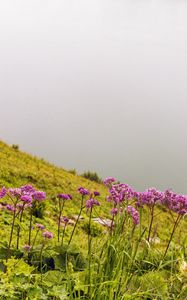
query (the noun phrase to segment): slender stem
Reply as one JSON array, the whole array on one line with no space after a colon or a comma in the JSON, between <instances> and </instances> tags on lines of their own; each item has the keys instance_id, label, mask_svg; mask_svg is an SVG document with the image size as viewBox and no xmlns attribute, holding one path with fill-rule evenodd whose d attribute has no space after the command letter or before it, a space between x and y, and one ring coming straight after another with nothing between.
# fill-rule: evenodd
<instances>
[{"instance_id":1,"label":"slender stem","mask_svg":"<svg viewBox=\"0 0 187 300\"><path fill-rule=\"evenodd\" d=\"M58 243L60 240L60 229L61 219L62 213L64 206L64 199L61 206L61 201L59 197L59 211L58 226Z\"/></svg>"},{"instance_id":2,"label":"slender stem","mask_svg":"<svg viewBox=\"0 0 187 300\"><path fill-rule=\"evenodd\" d=\"M11 229L9 243L7 253L6 260L7 262L10 253L10 249L12 240L14 227L16 215L16 205L15 203L14 208L13 216Z\"/></svg>"},{"instance_id":3,"label":"slender stem","mask_svg":"<svg viewBox=\"0 0 187 300\"><path fill-rule=\"evenodd\" d=\"M40 229L37 229L37 231L35 237L33 241L32 247L31 247L33 250L36 240L36 239Z\"/></svg>"},{"instance_id":4,"label":"slender stem","mask_svg":"<svg viewBox=\"0 0 187 300\"><path fill-rule=\"evenodd\" d=\"M113 214L111 224L110 233L112 236L113 225L114 227L114 221L115 215ZM116 204L114 204L114 208L116 208Z\"/></svg>"},{"instance_id":5,"label":"slender stem","mask_svg":"<svg viewBox=\"0 0 187 300\"><path fill-rule=\"evenodd\" d=\"M19 246L20 232L21 228L20 223L21 225L23 215L24 205L23 205L20 216L20 221L19 219L20 224L18 225L17 234L17 245L16 247L18 250Z\"/></svg>"},{"instance_id":6,"label":"slender stem","mask_svg":"<svg viewBox=\"0 0 187 300\"><path fill-rule=\"evenodd\" d=\"M88 268L88 273L89 271L88 280L89 280L88 285L88 294L91 298L91 218L92 212L92 208L91 206L89 218L88 233L88 265L89 263Z\"/></svg>"},{"instance_id":7,"label":"slender stem","mask_svg":"<svg viewBox=\"0 0 187 300\"><path fill-rule=\"evenodd\" d=\"M174 224L174 226L169 240L164 254L163 259L164 259L167 253L171 242L175 231L180 221L181 217L181 215L179 214Z\"/></svg>"},{"instance_id":8,"label":"slender stem","mask_svg":"<svg viewBox=\"0 0 187 300\"><path fill-rule=\"evenodd\" d=\"M40 267L41 279L41 283L42 281L42 255L45 244L45 242L43 242L40 252L40 257L39 255L40 259Z\"/></svg>"},{"instance_id":9,"label":"slender stem","mask_svg":"<svg viewBox=\"0 0 187 300\"><path fill-rule=\"evenodd\" d=\"M151 216L151 220L150 221L148 235L148 239L147 237L148 243L150 241L150 237L153 223L154 215L154 205L150 208Z\"/></svg>"},{"instance_id":10,"label":"slender stem","mask_svg":"<svg viewBox=\"0 0 187 300\"><path fill-rule=\"evenodd\" d=\"M30 214L29 227L29 233L28 244L30 247L31 243L31 238L32 224L32 206L30 209Z\"/></svg>"},{"instance_id":11,"label":"slender stem","mask_svg":"<svg viewBox=\"0 0 187 300\"><path fill-rule=\"evenodd\" d=\"M65 234L66 225L65 223L62 236L61 245L62 246L63 246L63 242Z\"/></svg>"},{"instance_id":12,"label":"slender stem","mask_svg":"<svg viewBox=\"0 0 187 300\"><path fill-rule=\"evenodd\" d=\"M83 209L83 201L84 197L82 194L81 206L78 217L77 218L74 226L71 234L70 239L68 243L69 246L70 244L72 239L76 228L78 222Z\"/></svg>"}]
</instances>

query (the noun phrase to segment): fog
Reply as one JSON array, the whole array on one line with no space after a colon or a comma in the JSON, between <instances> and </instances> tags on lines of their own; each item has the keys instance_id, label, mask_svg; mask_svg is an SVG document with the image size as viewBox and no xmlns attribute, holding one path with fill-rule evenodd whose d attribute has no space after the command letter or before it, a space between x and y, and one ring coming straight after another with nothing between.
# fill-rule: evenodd
<instances>
[{"instance_id":1,"label":"fog","mask_svg":"<svg viewBox=\"0 0 187 300\"><path fill-rule=\"evenodd\" d=\"M180 0L135 1L119 0L31 0L7 0L0 2L0 139L10 144L19 144L20 149L43 158L66 169L76 169L79 174L87 170L96 171L101 177L114 176L140 190L153 186L162 189L171 188L178 192L187 193L187 86L187 2Z\"/></svg>"}]
</instances>

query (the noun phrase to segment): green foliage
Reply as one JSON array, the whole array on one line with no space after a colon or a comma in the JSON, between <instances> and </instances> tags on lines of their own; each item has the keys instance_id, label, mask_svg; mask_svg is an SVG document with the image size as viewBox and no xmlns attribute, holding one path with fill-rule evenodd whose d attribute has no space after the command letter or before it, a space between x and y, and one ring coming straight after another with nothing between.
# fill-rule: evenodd
<instances>
[{"instance_id":1,"label":"green foliage","mask_svg":"<svg viewBox=\"0 0 187 300\"><path fill-rule=\"evenodd\" d=\"M96 237L100 236L103 232L103 230L102 226L94 222L93 221L91 227L91 231L90 233L92 237ZM90 222L86 221L81 225L81 227L85 232L87 235L89 232L89 223Z\"/></svg>"},{"instance_id":2,"label":"green foliage","mask_svg":"<svg viewBox=\"0 0 187 300\"><path fill-rule=\"evenodd\" d=\"M14 150L18 151L19 149L19 145L17 144L13 144L12 147Z\"/></svg>"},{"instance_id":3,"label":"green foliage","mask_svg":"<svg viewBox=\"0 0 187 300\"><path fill-rule=\"evenodd\" d=\"M40 219L44 218L44 214L46 206L45 202L42 202L34 201L32 205L32 212L33 216L37 217L35 218L40 218Z\"/></svg>"},{"instance_id":4,"label":"green foliage","mask_svg":"<svg viewBox=\"0 0 187 300\"><path fill-rule=\"evenodd\" d=\"M102 183L102 179L100 178L96 172L86 171L88 172L84 172L81 176L92 181L94 181L98 183Z\"/></svg>"}]
</instances>

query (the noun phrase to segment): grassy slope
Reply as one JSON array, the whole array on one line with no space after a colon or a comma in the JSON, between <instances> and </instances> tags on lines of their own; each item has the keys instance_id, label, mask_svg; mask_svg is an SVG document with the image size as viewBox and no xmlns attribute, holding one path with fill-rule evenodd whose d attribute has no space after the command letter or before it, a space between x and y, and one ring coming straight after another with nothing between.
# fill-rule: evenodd
<instances>
[{"instance_id":1,"label":"grassy slope","mask_svg":"<svg viewBox=\"0 0 187 300\"><path fill-rule=\"evenodd\" d=\"M100 200L103 204L107 191L104 186L88 180L80 176L74 175L63 169L50 164L42 159L37 158L20 151L16 150L4 143L0 141L0 189L2 186L9 187L18 187L25 184L31 184L39 190L44 190L47 194L45 220L36 220L37 222L41 222L46 225L47 228L54 232L56 231L57 218L56 195L59 193L69 193L73 195L73 200L68 202L65 206L64 214L71 216L78 213L80 205L80 195L77 194L77 188L80 186L86 187L91 191L100 191L101 195ZM10 213L1 210L0 214L2 215L0 225L6 226L7 221L10 222ZM102 215L106 215L107 209L99 208L98 212ZM80 231L77 237L79 240L80 234L84 234ZM3 235L6 237L5 230ZM6 219L6 223L2 221ZM7 229L9 231L9 225ZM75 238L76 243L76 237Z\"/></svg>"},{"instance_id":2,"label":"grassy slope","mask_svg":"<svg viewBox=\"0 0 187 300\"><path fill-rule=\"evenodd\" d=\"M57 215L55 216L56 211L55 202L56 195L59 193L69 193L73 195L73 201L69 201L65 207L65 213L69 216L78 213L80 202L80 197L76 191L79 186L83 186L92 191L97 190L101 192L100 200L104 205L97 209L101 217L102 216L106 216L110 206L105 201L105 196L107 195L107 191L104 186L88 180L80 176L74 175L43 160L14 149L2 142L0 142L0 187L4 186L9 187L18 187L24 184L28 184L29 183L33 185L38 189L46 191L48 200L47 203L46 217L44 222L53 232L56 227L56 221ZM158 226L158 229L163 239L168 239L168 233L171 229L171 218L166 212L157 210L157 216L155 220L155 226ZM185 233L187 229L187 223L182 221L182 225L178 230L178 235L176 235L176 240L180 240L181 236L180 232ZM77 240L80 238L78 233ZM8 213L6 218L9 218ZM80 230L79 234L82 234Z\"/></svg>"}]
</instances>

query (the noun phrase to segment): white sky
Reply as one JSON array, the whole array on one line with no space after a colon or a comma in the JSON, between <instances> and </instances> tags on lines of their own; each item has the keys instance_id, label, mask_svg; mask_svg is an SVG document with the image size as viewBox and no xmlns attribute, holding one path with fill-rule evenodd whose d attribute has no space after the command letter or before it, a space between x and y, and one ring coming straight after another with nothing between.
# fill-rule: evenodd
<instances>
[{"instance_id":1,"label":"white sky","mask_svg":"<svg viewBox=\"0 0 187 300\"><path fill-rule=\"evenodd\" d=\"M80 173L86 170L96 171L102 176L115 176L140 190L150 186L155 186L161 189L170 187L181 193L187 193L187 40L187 2L180 0L129 1L125 0L39 0L7 0L0 3L0 138L11 144L19 144L21 149L42 157L67 169L76 168Z\"/></svg>"}]
</instances>

